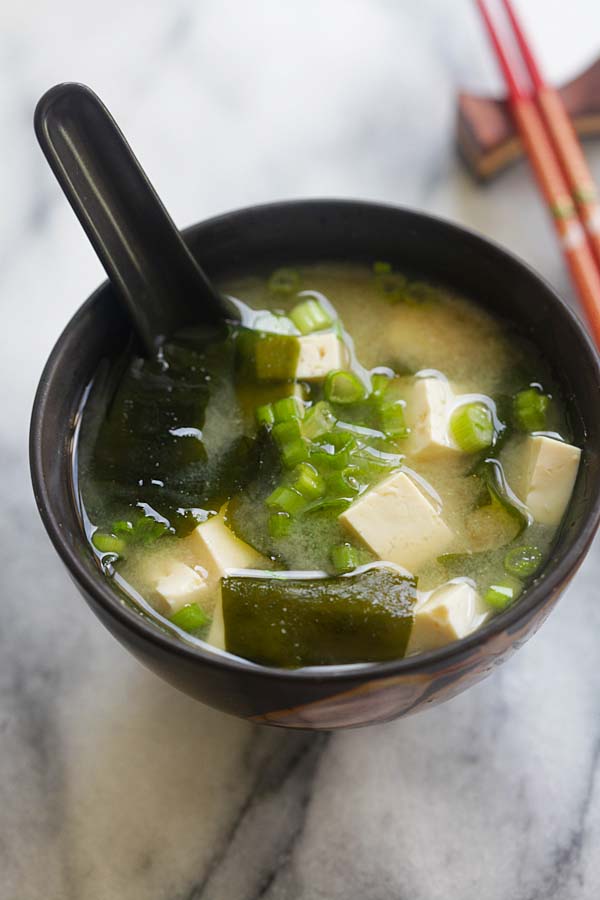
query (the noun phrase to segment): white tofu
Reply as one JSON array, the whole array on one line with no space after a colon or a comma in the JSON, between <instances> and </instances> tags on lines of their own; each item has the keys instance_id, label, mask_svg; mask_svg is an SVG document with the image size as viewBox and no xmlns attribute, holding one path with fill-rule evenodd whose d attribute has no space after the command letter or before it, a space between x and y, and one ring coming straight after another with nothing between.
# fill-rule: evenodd
<instances>
[{"instance_id":1,"label":"white tofu","mask_svg":"<svg viewBox=\"0 0 600 900\"><path fill-rule=\"evenodd\" d=\"M359 498L339 516L339 521L359 538L382 560L394 563L414 572L430 560L446 551L454 539L454 535L442 518L431 499L425 495L415 481L402 471L391 475Z\"/></svg>"},{"instance_id":2,"label":"white tofu","mask_svg":"<svg viewBox=\"0 0 600 900\"><path fill-rule=\"evenodd\" d=\"M522 468L517 489L518 496L529 509L535 521L546 525L559 525L571 497L580 462L581 450L573 445L545 436L528 436L525 442Z\"/></svg>"},{"instance_id":3,"label":"white tofu","mask_svg":"<svg viewBox=\"0 0 600 900\"><path fill-rule=\"evenodd\" d=\"M407 650L407 655L438 648L458 639L463 638L477 629L490 617L491 612L475 589L465 582L450 582L423 596L415 608L415 616Z\"/></svg>"},{"instance_id":4,"label":"white tofu","mask_svg":"<svg viewBox=\"0 0 600 900\"><path fill-rule=\"evenodd\" d=\"M169 606L169 614L173 614L185 606L195 602L202 606L206 604L209 594L209 588L206 575L181 562L172 562L165 574L158 579L155 586L157 592Z\"/></svg>"},{"instance_id":5,"label":"white tofu","mask_svg":"<svg viewBox=\"0 0 600 900\"><path fill-rule=\"evenodd\" d=\"M462 452L449 435L449 422L452 408L456 400L455 394L447 381L434 377L417 378L408 392L405 414L407 426L411 429L406 444L406 451L408 455L433 458L442 455L455 455Z\"/></svg>"},{"instance_id":6,"label":"white tofu","mask_svg":"<svg viewBox=\"0 0 600 900\"><path fill-rule=\"evenodd\" d=\"M234 534L225 523L222 512L196 527L189 538L191 550L197 563L207 571L209 589L215 593L220 579L225 575L226 569L243 569L247 568L260 569L271 569L271 562Z\"/></svg>"},{"instance_id":7,"label":"white tofu","mask_svg":"<svg viewBox=\"0 0 600 900\"><path fill-rule=\"evenodd\" d=\"M300 380L312 381L324 379L329 371L344 368L347 358L345 346L333 332L322 332L303 336L299 338L300 350L295 377Z\"/></svg>"}]
</instances>

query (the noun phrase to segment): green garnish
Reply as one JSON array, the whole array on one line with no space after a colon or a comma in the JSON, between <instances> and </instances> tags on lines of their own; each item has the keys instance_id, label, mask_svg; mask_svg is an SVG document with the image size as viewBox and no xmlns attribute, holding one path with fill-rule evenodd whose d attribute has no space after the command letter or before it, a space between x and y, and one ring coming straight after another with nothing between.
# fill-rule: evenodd
<instances>
[{"instance_id":1,"label":"green garnish","mask_svg":"<svg viewBox=\"0 0 600 900\"><path fill-rule=\"evenodd\" d=\"M504 567L507 573L518 578L526 578L534 574L542 563L543 557L541 552L535 545L515 547L506 554L504 561Z\"/></svg>"},{"instance_id":2,"label":"green garnish","mask_svg":"<svg viewBox=\"0 0 600 900\"><path fill-rule=\"evenodd\" d=\"M330 554L332 563L335 569L340 573L349 572L356 568L360 563L360 552L348 542L333 547Z\"/></svg>"},{"instance_id":3,"label":"green garnish","mask_svg":"<svg viewBox=\"0 0 600 900\"><path fill-rule=\"evenodd\" d=\"M280 485L266 498L266 505L271 509L287 513L291 516L295 516L305 508L307 504L306 498L301 493L294 489L284 485Z\"/></svg>"},{"instance_id":4,"label":"green garnish","mask_svg":"<svg viewBox=\"0 0 600 900\"><path fill-rule=\"evenodd\" d=\"M513 399L513 416L516 427L520 430L527 433L537 431L541 431L546 428L547 414L550 398L534 386L517 393Z\"/></svg>"},{"instance_id":5,"label":"green garnish","mask_svg":"<svg viewBox=\"0 0 600 900\"><path fill-rule=\"evenodd\" d=\"M474 453L490 447L494 441L495 431L492 415L490 410L485 404L478 402L461 405L453 414L450 421L450 431L455 442L462 451L469 453Z\"/></svg>"},{"instance_id":6,"label":"green garnish","mask_svg":"<svg viewBox=\"0 0 600 900\"><path fill-rule=\"evenodd\" d=\"M291 527L292 521L290 514L284 511L280 511L270 515L268 522L268 528L270 536L275 539L286 537L289 533Z\"/></svg>"},{"instance_id":7,"label":"green garnish","mask_svg":"<svg viewBox=\"0 0 600 900\"><path fill-rule=\"evenodd\" d=\"M518 596L520 592L520 586L508 581L504 581L490 585L486 591L483 598L485 603L497 611L501 611L509 607Z\"/></svg>"},{"instance_id":8,"label":"green garnish","mask_svg":"<svg viewBox=\"0 0 600 900\"><path fill-rule=\"evenodd\" d=\"M170 622L186 632L193 634L197 633L205 628L209 624L210 620L209 616L194 602L183 607L170 617Z\"/></svg>"},{"instance_id":9,"label":"green garnish","mask_svg":"<svg viewBox=\"0 0 600 900\"><path fill-rule=\"evenodd\" d=\"M333 428L337 420L328 403L324 401L317 401L307 412L302 423L302 431L304 436L310 440L315 440Z\"/></svg>"},{"instance_id":10,"label":"green garnish","mask_svg":"<svg viewBox=\"0 0 600 900\"><path fill-rule=\"evenodd\" d=\"M301 400L295 396L289 396L276 401L272 404L274 419L276 423L286 422L293 419L301 419L304 413L304 406Z\"/></svg>"},{"instance_id":11,"label":"green garnish","mask_svg":"<svg viewBox=\"0 0 600 900\"><path fill-rule=\"evenodd\" d=\"M295 478L292 484L293 488L308 499L317 499L324 495L326 488L325 481L314 466L303 461L296 469L293 474Z\"/></svg>"},{"instance_id":12,"label":"green garnish","mask_svg":"<svg viewBox=\"0 0 600 900\"><path fill-rule=\"evenodd\" d=\"M269 426L275 423L273 404L268 403L257 407L255 411L256 420L259 425L264 425Z\"/></svg>"},{"instance_id":13,"label":"green garnish","mask_svg":"<svg viewBox=\"0 0 600 900\"><path fill-rule=\"evenodd\" d=\"M290 268L279 268L273 272L268 281L268 288L272 293L286 295L295 293L299 290L301 282L300 274L297 270Z\"/></svg>"},{"instance_id":14,"label":"green garnish","mask_svg":"<svg viewBox=\"0 0 600 900\"><path fill-rule=\"evenodd\" d=\"M379 415L381 428L385 435L392 438L399 438L408 437L409 431L405 420L404 403L401 401L386 403L385 400L379 405Z\"/></svg>"},{"instance_id":15,"label":"green garnish","mask_svg":"<svg viewBox=\"0 0 600 900\"><path fill-rule=\"evenodd\" d=\"M302 334L306 334L321 330L328 328L332 325L332 319L317 300L312 299L308 299L294 306L289 316L296 327Z\"/></svg>"},{"instance_id":16,"label":"green garnish","mask_svg":"<svg viewBox=\"0 0 600 900\"><path fill-rule=\"evenodd\" d=\"M122 556L126 548L126 541L112 534L96 531L92 538L92 542L96 549L103 553L113 553Z\"/></svg>"},{"instance_id":17,"label":"green garnish","mask_svg":"<svg viewBox=\"0 0 600 900\"><path fill-rule=\"evenodd\" d=\"M350 404L359 402L365 399L367 394L365 386L355 373L344 370L335 370L328 373L324 387L324 392L326 400L340 404Z\"/></svg>"}]
</instances>

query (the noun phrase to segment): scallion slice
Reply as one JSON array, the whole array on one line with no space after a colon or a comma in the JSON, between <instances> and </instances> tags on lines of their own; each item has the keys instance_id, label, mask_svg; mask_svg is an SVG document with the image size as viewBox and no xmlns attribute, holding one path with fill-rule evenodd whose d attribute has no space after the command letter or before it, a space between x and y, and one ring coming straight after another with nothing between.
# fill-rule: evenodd
<instances>
[{"instance_id":1,"label":"scallion slice","mask_svg":"<svg viewBox=\"0 0 600 900\"><path fill-rule=\"evenodd\" d=\"M406 424L404 409L404 404L400 401L392 403L381 403L379 411L381 429L387 437L399 438L408 436L409 430Z\"/></svg>"},{"instance_id":2,"label":"scallion slice","mask_svg":"<svg viewBox=\"0 0 600 900\"><path fill-rule=\"evenodd\" d=\"M359 402L365 399L367 394L365 386L355 373L344 370L337 370L329 372L327 376L324 387L324 391L325 397L328 401L340 404L350 404Z\"/></svg>"},{"instance_id":3,"label":"scallion slice","mask_svg":"<svg viewBox=\"0 0 600 900\"><path fill-rule=\"evenodd\" d=\"M495 431L491 412L485 404L477 402L462 405L453 413L450 423L450 429L452 437L460 449L468 453L474 453L489 447L494 442Z\"/></svg>"},{"instance_id":4,"label":"scallion slice","mask_svg":"<svg viewBox=\"0 0 600 900\"><path fill-rule=\"evenodd\" d=\"M289 533L291 527L292 521L290 514L283 511L279 511L274 513L269 517L268 526L270 536L275 539L286 537Z\"/></svg>"},{"instance_id":5,"label":"scallion slice","mask_svg":"<svg viewBox=\"0 0 600 900\"><path fill-rule=\"evenodd\" d=\"M92 542L96 549L103 553L112 553L122 555L126 547L126 542L115 535L96 531L92 537Z\"/></svg>"},{"instance_id":6,"label":"scallion slice","mask_svg":"<svg viewBox=\"0 0 600 900\"><path fill-rule=\"evenodd\" d=\"M269 290L273 293L287 295L295 293L299 290L301 282L300 274L297 270L290 268L279 268L273 272L269 279L268 286Z\"/></svg>"},{"instance_id":7,"label":"scallion slice","mask_svg":"<svg viewBox=\"0 0 600 900\"><path fill-rule=\"evenodd\" d=\"M202 610L198 604L194 602L183 607L170 617L170 621L175 625L183 630L192 634L201 630L208 624L210 620L208 615Z\"/></svg>"},{"instance_id":8,"label":"scallion slice","mask_svg":"<svg viewBox=\"0 0 600 900\"><path fill-rule=\"evenodd\" d=\"M331 430L337 421L328 403L324 401L319 401L307 411L302 423L302 431L305 437L310 440L315 440L325 433Z\"/></svg>"},{"instance_id":9,"label":"scallion slice","mask_svg":"<svg viewBox=\"0 0 600 900\"><path fill-rule=\"evenodd\" d=\"M504 559L504 568L509 575L521 578L526 578L534 574L541 564L543 557L541 552L535 545L515 547L507 553Z\"/></svg>"},{"instance_id":10,"label":"scallion slice","mask_svg":"<svg viewBox=\"0 0 600 900\"><path fill-rule=\"evenodd\" d=\"M275 401L272 405L274 420L277 423L286 422L293 419L298 419L302 418L304 410L303 404L299 397L291 396Z\"/></svg>"},{"instance_id":11,"label":"scallion slice","mask_svg":"<svg viewBox=\"0 0 600 900\"><path fill-rule=\"evenodd\" d=\"M330 554L331 560L336 571L342 573L351 571L357 567L360 563L360 555L358 550L349 543L336 545L331 549Z\"/></svg>"},{"instance_id":12,"label":"scallion slice","mask_svg":"<svg viewBox=\"0 0 600 900\"><path fill-rule=\"evenodd\" d=\"M295 477L292 485L294 489L308 499L316 499L322 497L325 493L326 487L324 479L320 476L316 468L308 463L302 462L296 469L294 473Z\"/></svg>"},{"instance_id":13,"label":"scallion slice","mask_svg":"<svg viewBox=\"0 0 600 900\"><path fill-rule=\"evenodd\" d=\"M332 323L332 319L317 300L310 298L296 305L292 310L289 317L299 331L303 334L307 334L330 327Z\"/></svg>"},{"instance_id":14,"label":"scallion slice","mask_svg":"<svg viewBox=\"0 0 600 900\"><path fill-rule=\"evenodd\" d=\"M296 490L284 485L277 487L265 501L267 506L272 509L288 513L291 517L297 515L306 505L306 498Z\"/></svg>"},{"instance_id":15,"label":"scallion slice","mask_svg":"<svg viewBox=\"0 0 600 900\"><path fill-rule=\"evenodd\" d=\"M540 431L546 429L547 413L550 398L536 388L532 387L517 393L513 399L513 416L517 427L524 432Z\"/></svg>"},{"instance_id":16,"label":"scallion slice","mask_svg":"<svg viewBox=\"0 0 600 900\"><path fill-rule=\"evenodd\" d=\"M518 596L520 592L520 585L511 581L502 581L489 586L485 593L483 598L485 603L489 606L498 611L502 611L510 606Z\"/></svg>"},{"instance_id":17,"label":"scallion slice","mask_svg":"<svg viewBox=\"0 0 600 900\"><path fill-rule=\"evenodd\" d=\"M275 420L273 405L269 403L260 406L256 408L255 413L256 420L259 425L264 425L269 426L274 424Z\"/></svg>"}]
</instances>

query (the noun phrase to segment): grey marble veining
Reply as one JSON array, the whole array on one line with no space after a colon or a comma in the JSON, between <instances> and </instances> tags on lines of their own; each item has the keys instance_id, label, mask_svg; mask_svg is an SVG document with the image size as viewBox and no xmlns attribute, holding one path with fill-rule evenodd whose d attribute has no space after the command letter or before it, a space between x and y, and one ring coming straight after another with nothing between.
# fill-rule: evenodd
<instances>
[{"instance_id":1,"label":"grey marble veining","mask_svg":"<svg viewBox=\"0 0 600 900\"><path fill-rule=\"evenodd\" d=\"M0 900L441 900L592 900L600 895L600 545L597 541L571 588L540 633L487 681L437 709L385 726L327 736L260 729L196 704L163 684L124 652L85 608L43 533L30 493L25 438L32 397L44 360L68 318L103 274L49 173L33 138L31 115L36 100L50 84L71 78L89 83L106 99L179 224L249 203L296 196L358 196L421 207L458 220L495 238L526 258L571 299L570 287L548 223L524 165L516 167L487 189L472 184L451 151L456 85L488 89L499 84L475 15L468 0L345 0L242 3L234 0L104 3L95 8L69 0L3 5L0 38L0 121L3 127L0 174L0 292L3 314L0 383L2 387L0 557L3 610L0 646ZM568 10L557 0L523 0L518 4L535 31L536 44L552 77L566 78L598 51L600 15L596 0L572 0ZM600 146L589 145L590 161L600 179Z\"/></svg>"}]
</instances>

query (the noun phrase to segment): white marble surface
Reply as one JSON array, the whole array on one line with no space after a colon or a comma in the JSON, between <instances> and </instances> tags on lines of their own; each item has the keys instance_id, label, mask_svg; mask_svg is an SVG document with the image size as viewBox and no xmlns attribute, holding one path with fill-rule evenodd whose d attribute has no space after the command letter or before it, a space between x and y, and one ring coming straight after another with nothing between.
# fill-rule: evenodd
<instances>
[{"instance_id":1,"label":"white marble surface","mask_svg":"<svg viewBox=\"0 0 600 900\"><path fill-rule=\"evenodd\" d=\"M202 707L164 685L124 652L86 609L51 548L34 509L27 470L26 433L32 396L43 362L64 323L103 275L34 142L31 119L35 99L52 83L73 78L91 84L111 107L179 224L256 201L308 195L354 196L414 205L457 219L509 245L569 296L569 287L553 236L524 166L518 166L487 190L473 185L452 154L453 103L457 83L484 88L498 83L478 22L468 0L270 0L77 3L73 1L2 3L0 39L0 198L0 295L3 309L0 544L3 611L0 640L0 900L384 900L591 900L600 896L600 545L598 541L565 598L540 633L492 678L444 706L384 727L318 737L257 728ZM522 0L519 5L536 30L536 44L553 78L571 74L600 48L600 9L596 1ZM590 146L590 159L600 179L600 145Z\"/></svg>"}]
</instances>

